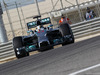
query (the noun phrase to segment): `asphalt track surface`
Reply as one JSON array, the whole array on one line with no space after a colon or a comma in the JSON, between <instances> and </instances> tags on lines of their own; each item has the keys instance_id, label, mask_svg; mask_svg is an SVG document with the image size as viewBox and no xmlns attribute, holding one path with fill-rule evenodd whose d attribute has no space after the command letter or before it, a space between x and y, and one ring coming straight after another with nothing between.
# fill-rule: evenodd
<instances>
[{"instance_id":1,"label":"asphalt track surface","mask_svg":"<svg viewBox=\"0 0 100 75\"><path fill-rule=\"evenodd\" d=\"M99 36L97 37L96 37L86 40L72 44L58 48L48 51L34 55L16 60L6 63L0 65L0 75L68 75L72 73L88 67L98 64L100 64L100 36ZM100 75L100 67L98 67L93 70L87 71L85 73L81 73L77 75L98 75L98 74ZM93 74L93 72L94 71L97 73ZM88 72L89 74L86 73Z\"/></svg>"}]
</instances>

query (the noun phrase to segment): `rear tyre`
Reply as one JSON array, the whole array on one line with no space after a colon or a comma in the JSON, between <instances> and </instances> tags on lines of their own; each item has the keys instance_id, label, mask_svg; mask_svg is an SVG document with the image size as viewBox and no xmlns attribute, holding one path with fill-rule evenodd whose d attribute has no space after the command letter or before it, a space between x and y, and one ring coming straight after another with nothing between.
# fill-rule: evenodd
<instances>
[{"instance_id":1,"label":"rear tyre","mask_svg":"<svg viewBox=\"0 0 100 75\"><path fill-rule=\"evenodd\" d=\"M21 54L16 53L19 52L15 49L25 46L23 44L22 37L15 37L13 40L13 46L15 53L15 54L18 59L26 56L29 56L29 52L26 52L26 50L22 50L21 53Z\"/></svg>"}]
</instances>

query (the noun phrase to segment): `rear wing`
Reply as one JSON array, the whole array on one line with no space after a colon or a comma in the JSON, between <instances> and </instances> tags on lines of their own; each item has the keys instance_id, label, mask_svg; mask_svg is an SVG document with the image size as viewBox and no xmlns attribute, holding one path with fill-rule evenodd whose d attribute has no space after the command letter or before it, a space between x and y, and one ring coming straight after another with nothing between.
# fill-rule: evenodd
<instances>
[{"instance_id":1,"label":"rear wing","mask_svg":"<svg viewBox=\"0 0 100 75\"><path fill-rule=\"evenodd\" d=\"M40 20L42 26L43 25L51 23L50 17L48 17ZM28 29L33 28L37 26L37 21L31 21L33 22L28 22L27 25Z\"/></svg>"}]
</instances>

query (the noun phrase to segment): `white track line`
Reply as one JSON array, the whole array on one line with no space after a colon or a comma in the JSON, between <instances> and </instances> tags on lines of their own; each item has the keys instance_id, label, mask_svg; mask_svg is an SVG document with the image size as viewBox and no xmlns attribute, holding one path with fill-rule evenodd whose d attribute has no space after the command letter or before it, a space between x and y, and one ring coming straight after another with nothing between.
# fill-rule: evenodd
<instances>
[{"instance_id":1,"label":"white track line","mask_svg":"<svg viewBox=\"0 0 100 75\"><path fill-rule=\"evenodd\" d=\"M95 65L84 69L83 69L73 73L67 75L76 75L83 72L96 68L100 66L100 64Z\"/></svg>"}]
</instances>

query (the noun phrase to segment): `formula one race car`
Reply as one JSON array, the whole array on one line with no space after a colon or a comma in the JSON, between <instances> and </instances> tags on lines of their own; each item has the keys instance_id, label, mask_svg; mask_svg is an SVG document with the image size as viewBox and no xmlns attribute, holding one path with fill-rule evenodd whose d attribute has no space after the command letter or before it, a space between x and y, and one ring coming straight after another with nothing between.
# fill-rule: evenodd
<instances>
[{"instance_id":1,"label":"formula one race car","mask_svg":"<svg viewBox=\"0 0 100 75\"><path fill-rule=\"evenodd\" d=\"M74 43L74 36L72 31L70 27L67 23L64 23L58 26L57 28L53 29L53 25L51 25L51 23L50 18L39 19L40 16L37 16L33 18L37 18L37 20L32 22L27 23L28 30L29 29L35 27L36 27L38 28L34 31L27 31L29 32L33 33L32 34L28 36L22 36L14 37L13 40L13 47L17 58L21 58L27 56L29 56L29 52L37 50L40 52L45 51L51 49L53 49L53 46L60 44L62 44L62 46L69 44ZM48 27L44 27L45 24L50 24Z\"/></svg>"}]
</instances>

